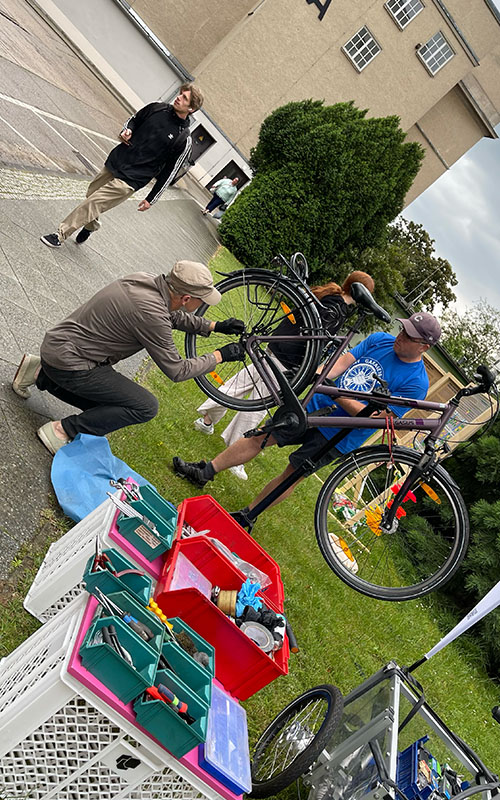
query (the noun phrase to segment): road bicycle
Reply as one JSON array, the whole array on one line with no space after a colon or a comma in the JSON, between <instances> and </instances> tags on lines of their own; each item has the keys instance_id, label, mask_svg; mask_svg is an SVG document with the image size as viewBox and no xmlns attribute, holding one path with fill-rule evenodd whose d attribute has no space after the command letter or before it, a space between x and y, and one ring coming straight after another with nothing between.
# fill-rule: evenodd
<instances>
[{"instance_id":1,"label":"road bicycle","mask_svg":"<svg viewBox=\"0 0 500 800\"><path fill-rule=\"evenodd\" d=\"M460 389L447 404L392 396L385 382L373 374L371 391L338 388L326 379L329 371L370 316L389 323L390 315L378 305L364 285L353 283L352 292L357 314L344 336L331 337L320 320L319 303L307 285L307 261L299 253L288 262L282 255L276 260L277 271L252 269L233 272L216 285L223 298L217 307L201 306L197 313L215 320L232 316L244 319L246 332L239 338L246 354L244 364L221 364L213 373L195 379L206 395L226 407L242 411L278 407L269 422L245 435L274 434L292 443L310 427L332 427L341 429L317 452L314 463L308 459L253 509L237 517L250 531L257 517L299 479L317 470L315 464L354 428L388 431L389 445L364 446L337 459L333 469L320 490L315 509L315 532L320 551L333 572L352 588L372 598L395 601L415 599L441 587L454 575L465 555L469 538L469 517L458 486L439 461L447 454L447 446L440 438L448 422L455 417L461 399L474 394L496 392L494 371L480 365L476 373L477 384ZM328 417L332 407L308 414L305 407L315 392L329 396L333 402L338 398L348 398L368 403L356 417ZM301 356L292 370L284 370L267 351L269 341L298 342ZM214 349L213 334L209 345L203 337L186 334L186 356L191 357ZM396 431L427 433L418 450L398 446L393 439ZM246 373L261 388L246 398L232 394L238 375ZM422 416L396 418L379 414L390 406L422 410ZM274 332L285 317L297 324L297 336L280 336ZM307 388L303 399L297 396Z\"/></svg>"},{"instance_id":2,"label":"road bicycle","mask_svg":"<svg viewBox=\"0 0 500 800\"><path fill-rule=\"evenodd\" d=\"M481 795L481 800L490 800L499 793L500 781L467 743L451 730L426 701L422 687L411 674L411 669L390 662L343 698L337 687L325 684L308 690L283 709L260 736L254 748L251 763L252 790L249 797L260 798L276 795L300 777L308 800L376 800L396 798L400 800L465 800L474 795Z\"/></svg>"}]
</instances>

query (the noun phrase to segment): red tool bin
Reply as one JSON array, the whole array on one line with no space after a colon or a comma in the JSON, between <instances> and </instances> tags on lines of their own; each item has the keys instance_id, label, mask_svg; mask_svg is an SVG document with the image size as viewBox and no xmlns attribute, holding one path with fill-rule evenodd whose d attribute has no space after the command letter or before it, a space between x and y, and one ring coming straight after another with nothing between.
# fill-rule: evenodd
<instances>
[{"instance_id":1,"label":"red tool bin","mask_svg":"<svg viewBox=\"0 0 500 800\"><path fill-rule=\"evenodd\" d=\"M271 601L274 610L283 611L284 595L284 590L279 566L251 535L244 530L216 500L209 495L187 498L179 505L176 537L179 541L183 523L187 523L197 531L210 530L208 535L218 539L243 560L247 561L269 576L271 583L263 592L262 597ZM223 556L226 563L231 562Z\"/></svg>"},{"instance_id":2,"label":"red tool bin","mask_svg":"<svg viewBox=\"0 0 500 800\"><path fill-rule=\"evenodd\" d=\"M156 587L155 600L167 616L179 616L216 649L215 675L229 693L240 700L245 700L279 676L288 673L289 644L286 635L282 648L269 656L242 632L236 624L196 588L169 589L177 554L183 553L211 583L225 589L239 590L246 576L205 536L197 536L183 540L177 539ZM179 526L185 521L197 530L209 528L212 535L222 541L241 557L257 566L268 574L272 581L266 592L259 593L267 606L278 613L283 610L283 589L278 566L252 538L209 496L189 498L181 506L179 512ZM271 598L272 594L281 600L276 605Z\"/></svg>"}]
</instances>

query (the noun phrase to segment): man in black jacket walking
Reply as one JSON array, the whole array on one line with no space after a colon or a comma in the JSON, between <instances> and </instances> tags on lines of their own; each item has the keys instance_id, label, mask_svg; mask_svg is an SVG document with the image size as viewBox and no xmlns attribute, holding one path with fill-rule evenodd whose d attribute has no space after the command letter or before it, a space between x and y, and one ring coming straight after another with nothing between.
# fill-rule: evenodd
<instances>
[{"instance_id":1,"label":"man in black jacket walking","mask_svg":"<svg viewBox=\"0 0 500 800\"><path fill-rule=\"evenodd\" d=\"M85 242L100 225L99 215L123 202L135 192L145 186L152 178L156 178L155 184L147 196L138 206L138 211L147 211L158 199L166 187L171 184L182 166L190 156L192 144L188 116L201 107L203 100L201 92L192 84L185 84L180 87L179 92L172 105L160 102L149 103L126 122L120 134L121 143L111 151L103 168L89 184L85 201L75 208L59 225L58 232L41 236L41 242L50 247L59 247L76 229L81 228L76 238L78 244Z\"/></svg>"}]
</instances>

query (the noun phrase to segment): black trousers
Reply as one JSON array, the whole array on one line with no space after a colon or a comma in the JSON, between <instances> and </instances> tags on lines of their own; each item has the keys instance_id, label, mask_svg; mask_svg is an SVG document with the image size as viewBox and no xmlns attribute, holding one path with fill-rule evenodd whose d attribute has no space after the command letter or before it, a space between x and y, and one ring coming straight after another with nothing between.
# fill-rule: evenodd
<instances>
[{"instance_id":1,"label":"black trousers","mask_svg":"<svg viewBox=\"0 0 500 800\"><path fill-rule=\"evenodd\" d=\"M211 200L210 200L205 208L205 210L210 212L225 202L222 198L215 193Z\"/></svg>"},{"instance_id":2,"label":"black trousers","mask_svg":"<svg viewBox=\"0 0 500 800\"><path fill-rule=\"evenodd\" d=\"M76 371L55 369L43 361L36 383L38 389L48 392L67 403L81 409L83 413L70 415L61 420L62 426L68 437L72 439L79 433L101 436L126 426L146 422L155 417L158 411L158 402L155 396L143 387L117 372L109 365L100 365L90 370Z\"/></svg>"}]
</instances>

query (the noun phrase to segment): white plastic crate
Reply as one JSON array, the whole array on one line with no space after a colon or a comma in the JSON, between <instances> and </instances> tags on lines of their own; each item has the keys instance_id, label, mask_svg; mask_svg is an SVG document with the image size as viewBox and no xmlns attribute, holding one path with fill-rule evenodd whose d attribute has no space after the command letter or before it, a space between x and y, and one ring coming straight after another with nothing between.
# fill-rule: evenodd
<instances>
[{"instance_id":1,"label":"white plastic crate","mask_svg":"<svg viewBox=\"0 0 500 800\"><path fill-rule=\"evenodd\" d=\"M79 696L74 695L59 709L0 758L0 787L7 798L23 800L27 797L40 800L116 800L123 798L151 800L158 798L181 800L193 800L200 795L200 790L175 770L158 762L146 749ZM209 792L208 797L215 797L214 792Z\"/></svg>"},{"instance_id":2,"label":"white plastic crate","mask_svg":"<svg viewBox=\"0 0 500 800\"><path fill-rule=\"evenodd\" d=\"M61 707L75 694L74 690L63 683L59 677L66 655L71 635L75 628L79 616L78 611L84 608L86 599L83 595L48 624L44 625L3 660L0 669L0 757L10 749L12 743L23 738L37 728L41 721L45 719ZM0 776L0 787L3 782Z\"/></svg>"},{"instance_id":3,"label":"white plastic crate","mask_svg":"<svg viewBox=\"0 0 500 800\"><path fill-rule=\"evenodd\" d=\"M82 577L86 563L95 551L96 538L99 533L103 548L110 547L120 550L117 544L109 539L108 535L116 509L111 499L107 498L104 502L71 529L56 542L51 545L24 600L24 608L42 622L46 622L82 593L83 589Z\"/></svg>"},{"instance_id":4,"label":"white plastic crate","mask_svg":"<svg viewBox=\"0 0 500 800\"><path fill-rule=\"evenodd\" d=\"M74 646L87 598L84 593L32 635L2 662L0 674L0 795L11 800L30 798L34 800L154 800L193 800L201 794L211 800L223 800L222 796L156 743L67 673L66 665Z\"/></svg>"}]
</instances>

